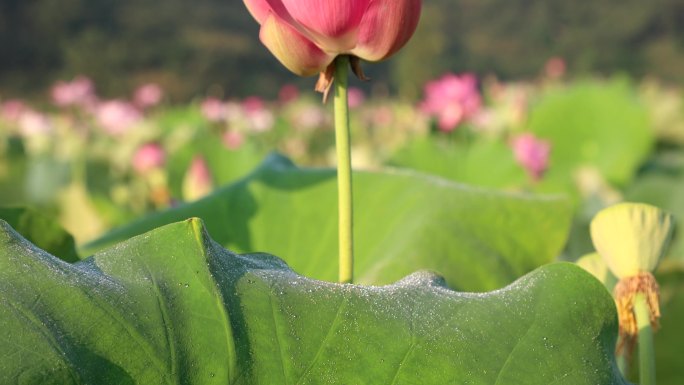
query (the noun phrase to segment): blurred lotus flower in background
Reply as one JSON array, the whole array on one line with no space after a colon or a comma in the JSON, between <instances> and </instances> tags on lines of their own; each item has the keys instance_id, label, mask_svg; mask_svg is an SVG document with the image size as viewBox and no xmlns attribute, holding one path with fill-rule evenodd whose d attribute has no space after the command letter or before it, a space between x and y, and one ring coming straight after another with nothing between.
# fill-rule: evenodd
<instances>
[{"instance_id":1,"label":"blurred lotus flower in background","mask_svg":"<svg viewBox=\"0 0 684 385\"><path fill-rule=\"evenodd\" d=\"M209 194L213 188L213 183L210 171L204 158L196 155L191 164L184 177L182 187L183 199L187 202L193 201L201 198Z\"/></svg>"},{"instance_id":2,"label":"blurred lotus flower in background","mask_svg":"<svg viewBox=\"0 0 684 385\"><path fill-rule=\"evenodd\" d=\"M548 141L536 138L532 133L524 133L514 138L511 143L515 159L527 172L534 181L540 180L548 166L551 145Z\"/></svg>"},{"instance_id":3,"label":"blurred lotus flower in background","mask_svg":"<svg viewBox=\"0 0 684 385\"><path fill-rule=\"evenodd\" d=\"M53 126L47 116L43 114L30 109L27 109L20 114L18 121L20 131L23 136L28 137L48 134L53 130Z\"/></svg>"},{"instance_id":4,"label":"blurred lotus flower in background","mask_svg":"<svg viewBox=\"0 0 684 385\"><path fill-rule=\"evenodd\" d=\"M0 106L0 118L8 122L17 122L23 113L27 108L26 104L22 100L16 99L11 99L4 102Z\"/></svg>"},{"instance_id":5,"label":"blurred lotus flower in background","mask_svg":"<svg viewBox=\"0 0 684 385\"><path fill-rule=\"evenodd\" d=\"M227 130L222 137L222 141L225 147L231 150L235 150L239 148L243 144L244 140L244 135L240 132L236 130Z\"/></svg>"},{"instance_id":6,"label":"blurred lotus flower in background","mask_svg":"<svg viewBox=\"0 0 684 385\"><path fill-rule=\"evenodd\" d=\"M292 118L292 125L295 130L304 131L304 132L319 128L325 124L327 116L324 110L323 110L316 105L308 104L296 110L296 114Z\"/></svg>"},{"instance_id":7,"label":"blurred lotus flower in background","mask_svg":"<svg viewBox=\"0 0 684 385\"><path fill-rule=\"evenodd\" d=\"M269 131L273 126L275 122L275 119L271 110L267 108L266 104L263 99L255 96L252 96L245 99L242 103L242 107L249 122L249 128L256 132L262 132Z\"/></svg>"},{"instance_id":8,"label":"blurred lotus flower in background","mask_svg":"<svg viewBox=\"0 0 684 385\"><path fill-rule=\"evenodd\" d=\"M544 69L545 74L548 78L555 79L561 78L565 74L566 70L566 64L563 58L555 56L549 59L546 63Z\"/></svg>"},{"instance_id":9,"label":"blurred lotus flower in background","mask_svg":"<svg viewBox=\"0 0 684 385\"><path fill-rule=\"evenodd\" d=\"M326 71L338 55L349 54L357 65L355 72L359 75L358 58L369 61L383 60L398 51L410 39L416 28L420 16L421 0L297 0L243 0L249 11L261 26L260 33L260 40L284 66L294 73L301 76L322 75L316 90L328 89L332 81L332 71Z\"/></svg>"},{"instance_id":10,"label":"blurred lotus flower in background","mask_svg":"<svg viewBox=\"0 0 684 385\"><path fill-rule=\"evenodd\" d=\"M139 110L129 102L117 99L104 102L98 105L95 112L96 119L99 125L109 134L115 136L124 134L130 130L133 126L137 124L142 120L142 116Z\"/></svg>"},{"instance_id":11,"label":"blurred lotus flower in background","mask_svg":"<svg viewBox=\"0 0 684 385\"><path fill-rule=\"evenodd\" d=\"M459 76L451 73L445 75L438 79L427 83L424 90L425 97L420 106L421 110L427 114L436 117L439 129L446 132L452 131L462 122L473 117L480 109L482 103L475 76L471 74L463 74Z\"/></svg>"},{"instance_id":12,"label":"blurred lotus flower in background","mask_svg":"<svg viewBox=\"0 0 684 385\"><path fill-rule=\"evenodd\" d=\"M295 85L289 84L284 84L279 91L278 95L278 99L280 103L285 104L293 102L299 98L299 89Z\"/></svg>"},{"instance_id":13,"label":"blurred lotus flower in background","mask_svg":"<svg viewBox=\"0 0 684 385\"><path fill-rule=\"evenodd\" d=\"M149 143L140 147L134 154L132 162L133 169L140 174L145 174L152 170L160 168L164 166L166 159L166 154L163 148L158 143Z\"/></svg>"},{"instance_id":14,"label":"blurred lotus flower in background","mask_svg":"<svg viewBox=\"0 0 684 385\"><path fill-rule=\"evenodd\" d=\"M51 94L53 102L58 106L62 107L73 106L87 106L94 103L96 99L95 90L93 83L90 79L84 76L79 76L70 82L59 81L52 87Z\"/></svg>"},{"instance_id":15,"label":"blurred lotus flower in background","mask_svg":"<svg viewBox=\"0 0 684 385\"><path fill-rule=\"evenodd\" d=\"M350 87L348 90L348 103L350 108L355 108L361 106L365 100L365 96L364 92L360 88L354 87Z\"/></svg>"},{"instance_id":16,"label":"blurred lotus flower in background","mask_svg":"<svg viewBox=\"0 0 684 385\"><path fill-rule=\"evenodd\" d=\"M134 93L133 100L136 106L143 109L151 107L158 105L161 101L163 96L163 92L162 88L158 85L154 83L148 83L143 85L136 89Z\"/></svg>"},{"instance_id":17,"label":"blurred lotus flower in background","mask_svg":"<svg viewBox=\"0 0 684 385\"><path fill-rule=\"evenodd\" d=\"M217 122L221 120L225 117L225 110L223 102L219 99L214 97L209 97L204 99L200 106L203 116L208 120L212 122Z\"/></svg>"}]
</instances>

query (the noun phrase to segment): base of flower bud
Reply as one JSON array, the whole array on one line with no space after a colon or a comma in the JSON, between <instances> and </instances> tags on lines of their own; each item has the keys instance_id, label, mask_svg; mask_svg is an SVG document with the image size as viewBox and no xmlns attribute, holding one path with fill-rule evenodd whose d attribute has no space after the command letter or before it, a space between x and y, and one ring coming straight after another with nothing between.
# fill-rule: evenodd
<instances>
[{"instance_id":1,"label":"base of flower bud","mask_svg":"<svg viewBox=\"0 0 684 385\"><path fill-rule=\"evenodd\" d=\"M650 272L642 272L635 276L623 278L618 282L613 291L618 312L619 324L619 337L617 347L617 354L623 354L629 358L632 354L639 334L634 308L634 302L637 294L643 294L646 300L649 309L650 323L654 331L658 329L660 316L659 299L659 287L655 278Z\"/></svg>"},{"instance_id":2,"label":"base of flower bud","mask_svg":"<svg viewBox=\"0 0 684 385\"><path fill-rule=\"evenodd\" d=\"M336 64L337 60L334 60L326 69L325 71L321 72L314 88L314 90L323 94L323 100L324 105L327 101L329 92L334 82L334 77L336 70ZM360 80L365 81L371 80L364 73L361 64L361 59L355 56L349 55L349 64L352 71Z\"/></svg>"}]
</instances>

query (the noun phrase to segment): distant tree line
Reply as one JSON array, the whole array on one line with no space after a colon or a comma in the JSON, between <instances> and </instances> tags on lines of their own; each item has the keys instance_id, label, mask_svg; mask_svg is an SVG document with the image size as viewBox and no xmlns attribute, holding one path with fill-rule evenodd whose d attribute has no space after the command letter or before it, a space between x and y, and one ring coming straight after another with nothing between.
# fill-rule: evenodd
<instances>
[{"instance_id":1,"label":"distant tree line","mask_svg":"<svg viewBox=\"0 0 684 385\"><path fill-rule=\"evenodd\" d=\"M125 95L137 84L153 80L162 85L173 99L179 101L208 94L220 96L275 95L280 85L289 83L311 86L313 79L298 79L284 70L258 41L258 26L239 0L0 0L0 97L12 95L41 96L53 81L84 74L94 79L102 95ZM445 71L468 71L483 75L493 73L504 79L536 76L549 56L565 57L571 74L622 72L639 77L649 74L676 82L684 77L684 2L680 0L606 0L584 1L548 0L426 0L420 26L414 38L402 52L388 62L366 66L374 88L385 90L390 83L393 90L409 97L418 96L423 83Z\"/></svg>"}]
</instances>

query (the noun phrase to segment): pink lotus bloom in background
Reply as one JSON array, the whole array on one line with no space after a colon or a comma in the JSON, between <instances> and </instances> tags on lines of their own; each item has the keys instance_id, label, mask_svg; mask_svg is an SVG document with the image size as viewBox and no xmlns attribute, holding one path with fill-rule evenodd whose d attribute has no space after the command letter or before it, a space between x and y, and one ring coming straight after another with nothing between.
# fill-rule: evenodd
<instances>
[{"instance_id":1,"label":"pink lotus bloom in background","mask_svg":"<svg viewBox=\"0 0 684 385\"><path fill-rule=\"evenodd\" d=\"M162 88L158 85L154 83L148 83L141 86L135 90L133 99L135 104L139 107L144 109L145 108L153 107L161 102L163 96L163 92Z\"/></svg>"},{"instance_id":2,"label":"pink lotus bloom in background","mask_svg":"<svg viewBox=\"0 0 684 385\"><path fill-rule=\"evenodd\" d=\"M360 89L355 87L350 87L348 90L348 103L350 108L355 108L361 106L365 100L365 96L364 91Z\"/></svg>"},{"instance_id":3,"label":"pink lotus bloom in background","mask_svg":"<svg viewBox=\"0 0 684 385\"><path fill-rule=\"evenodd\" d=\"M217 122L221 120L225 117L225 110L224 103L220 99L213 97L208 97L202 102L200 107L203 115L206 119L212 122Z\"/></svg>"},{"instance_id":4,"label":"pink lotus bloom in background","mask_svg":"<svg viewBox=\"0 0 684 385\"><path fill-rule=\"evenodd\" d=\"M18 121L22 114L27 110L27 106L22 100L16 99L11 99L4 101L0 107L0 118L6 121L10 122L14 122Z\"/></svg>"},{"instance_id":5,"label":"pink lotus bloom in background","mask_svg":"<svg viewBox=\"0 0 684 385\"><path fill-rule=\"evenodd\" d=\"M523 167L534 181L540 180L548 166L551 144L545 140L539 139L530 133L524 133L512 139L512 147L516 161Z\"/></svg>"},{"instance_id":6,"label":"pink lotus bloom in background","mask_svg":"<svg viewBox=\"0 0 684 385\"><path fill-rule=\"evenodd\" d=\"M241 146L244 141L244 137L242 133L236 130L229 130L224 133L222 140L225 147L231 150L236 150Z\"/></svg>"},{"instance_id":7,"label":"pink lotus bloom in background","mask_svg":"<svg viewBox=\"0 0 684 385\"><path fill-rule=\"evenodd\" d=\"M295 101L299 98L299 89L295 85L289 84L285 84L287 85L282 86L278 94L278 99L280 103L285 104Z\"/></svg>"},{"instance_id":8,"label":"pink lotus bloom in background","mask_svg":"<svg viewBox=\"0 0 684 385\"><path fill-rule=\"evenodd\" d=\"M163 148L158 143L149 143L140 147L136 152L133 157L132 165L134 170L140 174L144 174L154 169L162 168L166 160L166 154Z\"/></svg>"},{"instance_id":9,"label":"pink lotus bloom in background","mask_svg":"<svg viewBox=\"0 0 684 385\"><path fill-rule=\"evenodd\" d=\"M442 131L449 132L453 130L463 121L474 117L481 107L481 97L477 85L477 81L474 75L470 74L463 74L459 76L454 74L447 74L438 79L427 83L424 91L425 97L420 106L421 110L430 115L437 117L438 126Z\"/></svg>"},{"instance_id":10,"label":"pink lotus bloom in background","mask_svg":"<svg viewBox=\"0 0 684 385\"><path fill-rule=\"evenodd\" d=\"M387 58L396 52L410 39L416 28L420 16L421 0L243 0L249 11L261 26L260 37L261 41L284 66L294 73L301 76L309 76L324 72L337 56L346 54L369 61L377 61Z\"/></svg>"},{"instance_id":11,"label":"pink lotus bloom in background","mask_svg":"<svg viewBox=\"0 0 684 385\"><path fill-rule=\"evenodd\" d=\"M120 135L125 133L142 120L142 115L138 109L129 102L121 100L109 100L98 105L95 111L96 120L101 127L110 135Z\"/></svg>"},{"instance_id":12,"label":"pink lotus bloom in background","mask_svg":"<svg viewBox=\"0 0 684 385\"><path fill-rule=\"evenodd\" d=\"M27 109L19 116L18 123L21 134L25 136L43 135L49 133L53 130L53 126L47 116L41 113L28 109Z\"/></svg>"},{"instance_id":13,"label":"pink lotus bloom in background","mask_svg":"<svg viewBox=\"0 0 684 385\"><path fill-rule=\"evenodd\" d=\"M86 106L93 103L96 99L94 86L92 81L88 78L84 76L79 76L70 82L59 81L52 87L51 94L53 102L60 107L73 106Z\"/></svg>"},{"instance_id":14,"label":"pink lotus bloom in background","mask_svg":"<svg viewBox=\"0 0 684 385\"><path fill-rule=\"evenodd\" d=\"M263 99L257 96L250 96L242 101L242 108L248 113L257 112L262 110L266 107L265 103Z\"/></svg>"},{"instance_id":15,"label":"pink lotus bloom in background","mask_svg":"<svg viewBox=\"0 0 684 385\"><path fill-rule=\"evenodd\" d=\"M184 177L182 188L183 198L186 201L194 201L209 194L213 188L213 184L210 171L203 157L199 156L195 156L189 168Z\"/></svg>"},{"instance_id":16,"label":"pink lotus bloom in background","mask_svg":"<svg viewBox=\"0 0 684 385\"><path fill-rule=\"evenodd\" d=\"M242 103L242 108L246 115L251 129L256 132L264 132L271 129L275 122L272 111L268 109L264 100L256 96L252 96L245 99Z\"/></svg>"},{"instance_id":17,"label":"pink lotus bloom in background","mask_svg":"<svg viewBox=\"0 0 684 385\"><path fill-rule=\"evenodd\" d=\"M546 62L544 70L547 77L552 79L556 79L561 78L565 74L566 70L566 64L563 58L559 57L552 57Z\"/></svg>"}]
</instances>

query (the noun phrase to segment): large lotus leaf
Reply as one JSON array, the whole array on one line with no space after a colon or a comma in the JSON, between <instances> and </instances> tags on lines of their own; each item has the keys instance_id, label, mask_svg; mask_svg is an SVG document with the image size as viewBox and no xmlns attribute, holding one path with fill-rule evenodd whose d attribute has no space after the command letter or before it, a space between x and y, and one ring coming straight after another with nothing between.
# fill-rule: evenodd
<instances>
[{"instance_id":1,"label":"large lotus leaf","mask_svg":"<svg viewBox=\"0 0 684 385\"><path fill-rule=\"evenodd\" d=\"M416 273L395 284L382 287L367 287L320 282L296 274L277 258L267 255L235 255L212 241L196 219L169 225L128 241L72 266L30 245L2 221L0 228L0 328L5 331L0 349L0 384L203 384L465 384L624 384L615 367L613 355L617 321L612 299L598 281L575 266L564 263L542 267L504 289L484 294L457 293L445 287L439 278L429 273Z\"/></svg>"},{"instance_id":2,"label":"large lotus leaf","mask_svg":"<svg viewBox=\"0 0 684 385\"><path fill-rule=\"evenodd\" d=\"M358 172L354 174L356 255L355 266L355 281L360 283L381 284L392 282L418 269L431 269L443 274L451 286L473 291L499 288L538 266L553 260L563 247L570 222L571 207L565 199L558 197L537 197L478 189L415 173L397 172ZM224 246L243 252L260 251L278 255L302 275L333 282L337 276L337 191L334 169L298 169L284 157L274 155L245 180L223 188L205 199L148 217L112 233L88 247L93 250L150 230L159 226L197 216L204 220L211 235Z\"/></svg>"},{"instance_id":3,"label":"large lotus leaf","mask_svg":"<svg viewBox=\"0 0 684 385\"><path fill-rule=\"evenodd\" d=\"M581 82L566 88L561 88L551 91L532 109L529 123L530 129L542 138L550 140L552 144L549 169L541 187L546 191L558 191L558 186L566 186L570 190L575 182L573 178L580 167L594 167L610 182L620 185L628 183L651 150L654 140L649 124L648 112L643 104L639 102L632 87L618 80L603 84L596 82Z\"/></svg>"},{"instance_id":4,"label":"large lotus leaf","mask_svg":"<svg viewBox=\"0 0 684 385\"><path fill-rule=\"evenodd\" d=\"M428 137L410 142L390 159L389 163L397 166L406 167L453 180L478 186L500 188L519 188L527 183L528 179L522 167L515 162L512 150L502 140L482 137L466 142L440 140L435 137Z\"/></svg>"}]
</instances>

